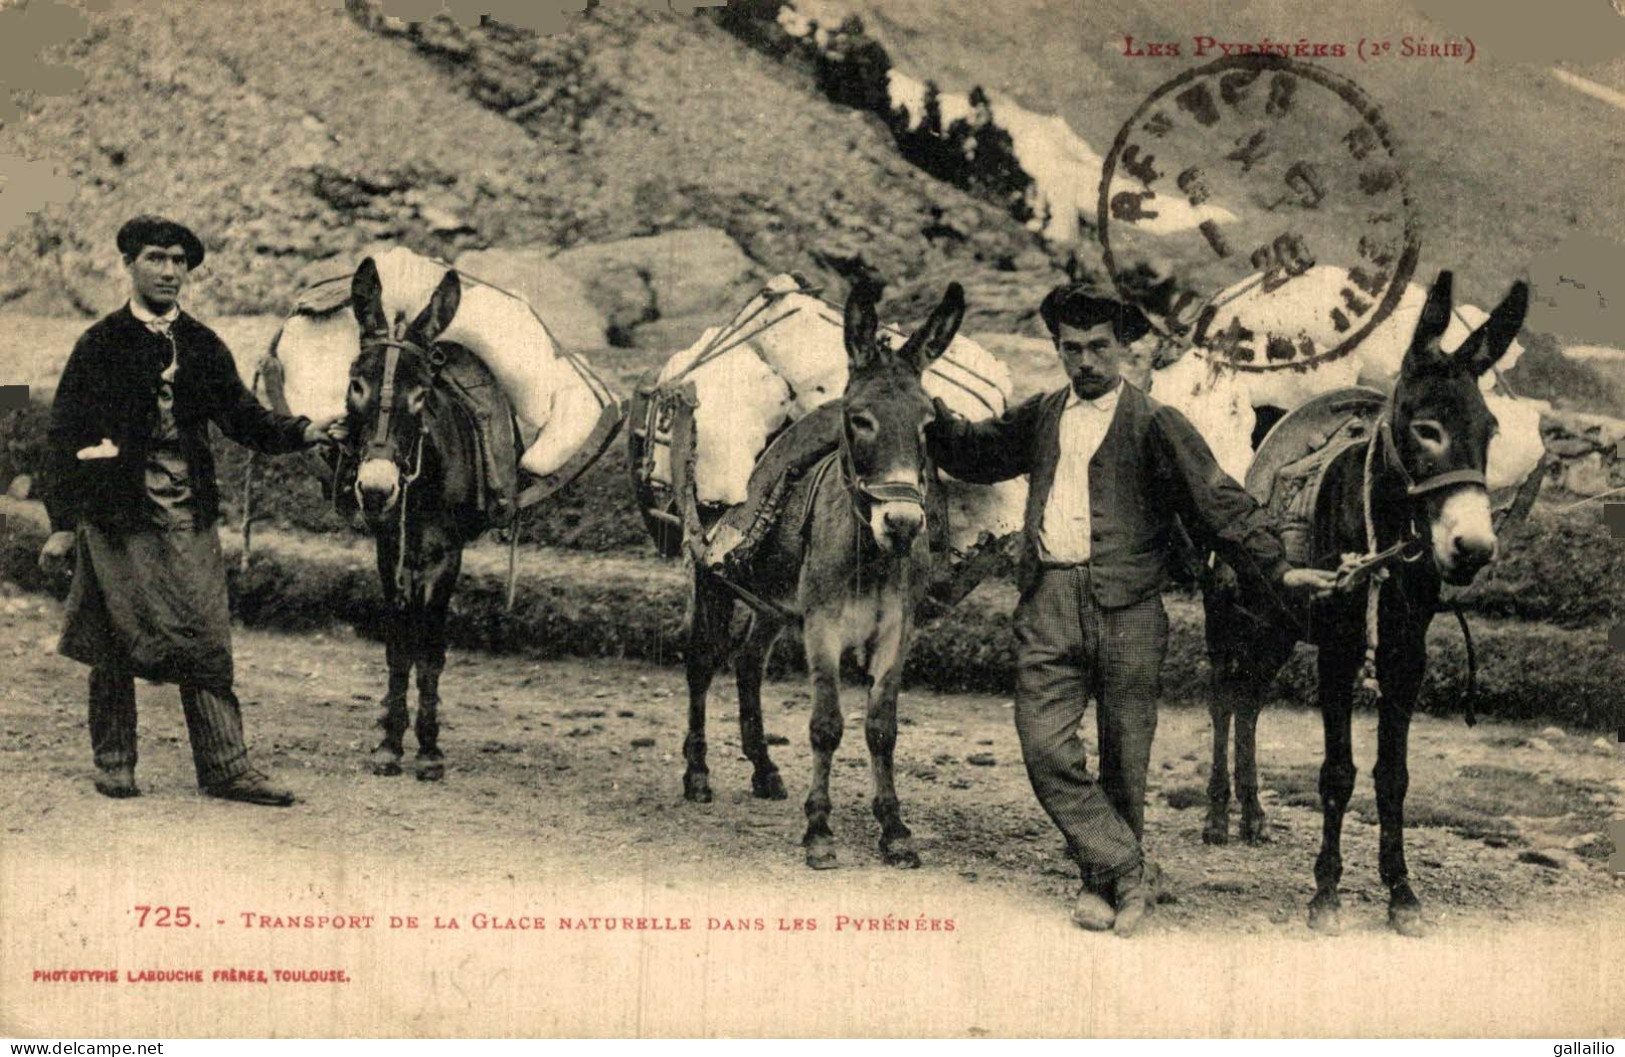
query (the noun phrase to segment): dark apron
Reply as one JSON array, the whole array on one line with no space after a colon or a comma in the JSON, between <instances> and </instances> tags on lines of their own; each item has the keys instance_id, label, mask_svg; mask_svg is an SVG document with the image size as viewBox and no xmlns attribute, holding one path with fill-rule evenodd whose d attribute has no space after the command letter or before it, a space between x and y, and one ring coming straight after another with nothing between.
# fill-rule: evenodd
<instances>
[{"instance_id":1,"label":"dark apron","mask_svg":"<svg viewBox=\"0 0 1625 1057\"><path fill-rule=\"evenodd\" d=\"M150 530L118 534L84 523L77 530L75 566L59 653L91 666L117 665L146 680L200 687L218 693L230 692L233 681L229 605L224 559L215 529Z\"/></svg>"}]
</instances>

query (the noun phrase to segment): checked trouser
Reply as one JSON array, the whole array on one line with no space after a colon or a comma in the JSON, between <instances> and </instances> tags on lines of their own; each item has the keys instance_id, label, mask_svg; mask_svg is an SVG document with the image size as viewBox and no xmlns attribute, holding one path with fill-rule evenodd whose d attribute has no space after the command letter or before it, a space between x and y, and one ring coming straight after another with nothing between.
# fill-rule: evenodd
<instances>
[{"instance_id":1,"label":"checked trouser","mask_svg":"<svg viewBox=\"0 0 1625 1057\"><path fill-rule=\"evenodd\" d=\"M1080 866L1084 883L1098 890L1140 865L1146 777L1156 725L1160 667L1167 647L1168 619L1159 594L1123 608L1102 609L1092 597L1089 565L1045 566L1018 606L1014 620L1017 649L1016 725L1029 777L1039 801L1061 831ZM1098 702L1099 778L1088 772L1084 743L1076 736L1091 696Z\"/></svg>"}]
</instances>

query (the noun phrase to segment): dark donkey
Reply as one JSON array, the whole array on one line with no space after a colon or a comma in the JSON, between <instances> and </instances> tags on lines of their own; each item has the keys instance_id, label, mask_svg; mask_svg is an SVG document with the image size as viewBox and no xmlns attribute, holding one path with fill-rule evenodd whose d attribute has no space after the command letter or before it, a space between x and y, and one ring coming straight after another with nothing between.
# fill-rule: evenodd
<instances>
[{"instance_id":1,"label":"dark donkey","mask_svg":"<svg viewBox=\"0 0 1625 1057\"><path fill-rule=\"evenodd\" d=\"M1408 784L1407 734L1426 665L1425 633L1437 609L1442 583L1465 585L1493 558L1497 545L1483 470L1496 423L1480 392L1478 380L1506 351L1521 326L1527 306L1527 286L1519 281L1484 323L1451 355L1438 346L1451 316L1451 274L1442 271L1431 290L1372 441L1354 444L1329 465L1311 527L1312 565L1337 569L1342 556L1397 550L1377 606L1376 676L1380 687L1377 760L1373 771L1380 828L1380 878L1390 891L1389 920L1394 930L1413 936L1423 933L1421 905L1410 885L1403 847L1403 806ZM1340 931L1341 829L1356 777L1351 744L1352 691L1367 648L1367 592L1353 590L1288 612L1271 599L1225 587L1205 591L1206 622L1214 674L1213 706L1214 750L1205 841L1221 844L1227 837L1229 800L1225 747L1232 713L1235 719L1236 785L1244 840L1264 840L1266 824L1257 797L1255 729L1264 693L1299 639L1318 646L1318 702L1323 715L1326 750L1319 781L1324 820L1323 844L1315 865L1317 891L1310 905L1309 926L1323 932Z\"/></svg>"},{"instance_id":2,"label":"dark donkey","mask_svg":"<svg viewBox=\"0 0 1625 1057\"><path fill-rule=\"evenodd\" d=\"M809 733L814 756L812 786L804 806L808 822L804 842L808 866L822 869L836 866L829 786L831 762L844 734L839 697L842 650L859 647L866 667L868 692L865 732L872 765L873 812L881 826L880 848L887 864L916 868L920 861L901 817L893 772L899 687L916 608L928 584L930 554L925 526L926 491L936 476L926 457L922 431L935 414L919 380L925 367L949 346L965 313L963 290L953 283L927 323L897 351L878 337L877 290L867 285L855 288L846 303L844 331L850 373L842 399L838 449L790 488L783 520L754 563L740 595L752 599L753 615L735 661L743 751L753 764L753 794L780 800L787 794L764 740L760 692L765 662L790 613L800 613L814 701ZM706 761L705 706L709 684L728 651L735 592L697 565L687 660L690 707L686 750L685 797L702 803L711 799Z\"/></svg>"},{"instance_id":3,"label":"dark donkey","mask_svg":"<svg viewBox=\"0 0 1625 1057\"><path fill-rule=\"evenodd\" d=\"M379 273L371 257L363 261L352 280L351 305L361 330L360 354L352 366L347 401L350 444L361 443L353 488L362 516L376 537L377 564L387 605L392 611L386 630L388 685L379 722L384 736L370 757L374 774L399 775L408 718L407 696L412 668L418 670L417 777L425 781L442 779L445 765L438 743L439 680L446 660L446 614L461 568L463 547L487 528L487 516L477 501L478 446L473 420L456 398L436 383L445 352L434 343L456 313L462 291L457 273L449 270L424 309L402 332L385 317Z\"/></svg>"}]
</instances>

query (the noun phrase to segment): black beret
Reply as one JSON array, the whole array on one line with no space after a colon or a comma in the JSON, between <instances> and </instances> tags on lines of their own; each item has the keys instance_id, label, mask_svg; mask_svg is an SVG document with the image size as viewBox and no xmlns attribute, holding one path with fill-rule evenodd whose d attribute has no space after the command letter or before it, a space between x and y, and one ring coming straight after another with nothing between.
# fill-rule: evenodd
<instances>
[{"instance_id":1,"label":"black beret","mask_svg":"<svg viewBox=\"0 0 1625 1057\"><path fill-rule=\"evenodd\" d=\"M1073 283L1060 286L1051 291L1040 306L1040 314L1052 337L1058 336L1060 324L1086 328L1110 322L1118 339L1130 344L1140 339L1151 329L1149 320L1136 305L1123 302L1113 295L1100 293L1089 283Z\"/></svg>"},{"instance_id":2,"label":"black beret","mask_svg":"<svg viewBox=\"0 0 1625 1057\"><path fill-rule=\"evenodd\" d=\"M198 268L205 258L205 249L200 239L188 227L160 216L147 214L132 218L121 227L116 237L117 248L125 257L133 257L147 246L167 247L180 244L185 252L189 271Z\"/></svg>"}]
</instances>

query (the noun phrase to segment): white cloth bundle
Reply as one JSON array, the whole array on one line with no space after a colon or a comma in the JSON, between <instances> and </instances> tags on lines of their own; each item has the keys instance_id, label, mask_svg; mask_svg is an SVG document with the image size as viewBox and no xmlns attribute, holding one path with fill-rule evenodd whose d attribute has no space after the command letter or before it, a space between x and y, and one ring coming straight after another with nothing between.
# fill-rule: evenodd
<instances>
[{"instance_id":1,"label":"white cloth bundle","mask_svg":"<svg viewBox=\"0 0 1625 1057\"><path fill-rule=\"evenodd\" d=\"M1221 354L1199 349L1154 373L1151 395L1185 413L1213 449L1222 467L1237 480L1243 479L1251 453L1249 446L1257 407L1273 406L1289 412L1324 391L1360 384L1387 391L1394 385L1427 297L1427 288L1410 282L1392 312L1348 355L1304 369L1288 366L1266 371L1236 371ZM1235 317L1255 334L1276 333L1290 338L1309 337L1321 351L1333 349L1341 338L1324 306L1337 303L1339 289L1351 285L1346 270L1318 265L1268 294L1257 286L1230 300L1220 294L1221 318ZM1513 367L1524 349L1515 339L1495 368L1481 377L1480 386L1501 427L1491 444L1486 472L1492 490L1517 485L1529 475L1545 451L1538 426L1541 412L1551 408L1545 401L1515 397L1497 375ZM1457 304L1439 347L1452 353L1488 316L1475 305Z\"/></svg>"},{"instance_id":2,"label":"white cloth bundle","mask_svg":"<svg viewBox=\"0 0 1625 1057\"><path fill-rule=\"evenodd\" d=\"M522 446L521 469L543 477L559 469L588 439L607 403L599 390L567 359L527 302L476 278L459 272L463 286L458 311L438 340L463 344L488 367L518 416ZM345 286L334 297L313 299L318 308L297 313L285 323L275 350L284 367L284 389L291 411L317 418L343 413L350 366L359 352L359 328L345 298L348 280L336 279ZM399 246L375 257L382 285L385 315L391 322L405 326L422 308L449 267Z\"/></svg>"},{"instance_id":3,"label":"white cloth bundle","mask_svg":"<svg viewBox=\"0 0 1625 1057\"><path fill-rule=\"evenodd\" d=\"M672 357L660 374L660 382L690 381L695 386L696 490L700 502L734 504L745 501L749 474L769 435L786 423L843 395L847 380L847 358L840 310L803 291L793 277L784 274L771 280L725 327L709 328L694 345ZM976 421L1003 414L1011 395L1009 368L977 344L960 335L925 372L922 387L965 418ZM963 549L985 532L1001 535L1020 530L1027 484L1021 479L990 487L966 485L944 476L949 486L952 545ZM655 449L654 478L670 482L666 449ZM890 326L881 332L898 347L907 336Z\"/></svg>"}]
</instances>

